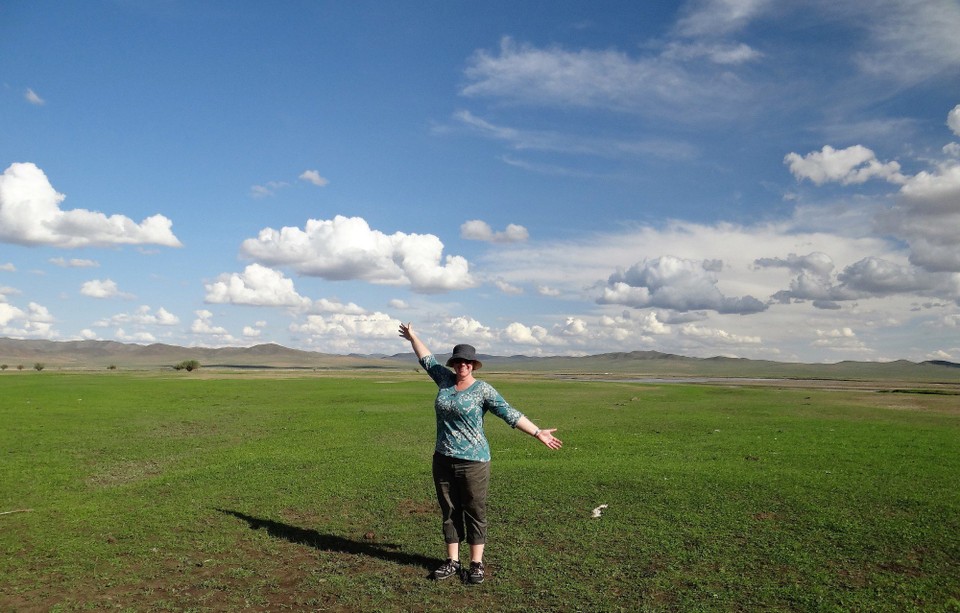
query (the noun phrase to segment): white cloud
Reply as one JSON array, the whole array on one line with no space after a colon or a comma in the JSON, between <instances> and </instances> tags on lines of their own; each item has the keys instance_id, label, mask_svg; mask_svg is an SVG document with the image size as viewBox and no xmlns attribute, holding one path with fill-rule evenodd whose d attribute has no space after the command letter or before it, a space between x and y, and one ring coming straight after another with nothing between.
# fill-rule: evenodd
<instances>
[{"instance_id":1,"label":"white cloud","mask_svg":"<svg viewBox=\"0 0 960 613\"><path fill-rule=\"evenodd\" d=\"M241 247L242 254L268 266L288 266L300 274L334 280L362 280L378 284L399 285L409 284L414 291L425 293L435 293L474 287L476 282L470 274L467 260L460 256L442 256L443 244L436 236L399 233L388 235L370 228L366 221L358 217L337 216L331 220L308 220L304 229L286 226L280 230L269 228L262 230L257 238L244 240Z\"/></svg>"},{"instance_id":2,"label":"white cloud","mask_svg":"<svg viewBox=\"0 0 960 613\"><path fill-rule=\"evenodd\" d=\"M689 37L714 37L732 33L745 27L753 19L764 12L771 4L770 0L698 0L688 4L684 11L684 16L676 23L676 30L679 35Z\"/></svg>"},{"instance_id":3,"label":"white cloud","mask_svg":"<svg viewBox=\"0 0 960 613\"><path fill-rule=\"evenodd\" d=\"M367 310L352 302L344 303L335 299L330 299L322 298L315 301L312 306L311 311L318 313L336 313L352 315L363 315L367 313Z\"/></svg>"},{"instance_id":4,"label":"white cloud","mask_svg":"<svg viewBox=\"0 0 960 613\"><path fill-rule=\"evenodd\" d=\"M691 338L700 341L706 341L712 344L720 344L737 346L747 344L758 344L762 342L761 336L746 336L734 334L720 329L698 326L691 324L681 326L679 332L681 336Z\"/></svg>"},{"instance_id":5,"label":"white cloud","mask_svg":"<svg viewBox=\"0 0 960 613\"><path fill-rule=\"evenodd\" d=\"M948 113L947 124L948 126L955 135L960 136L960 103Z\"/></svg>"},{"instance_id":6,"label":"white cloud","mask_svg":"<svg viewBox=\"0 0 960 613\"><path fill-rule=\"evenodd\" d=\"M41 169L31 163L13 163L0 176L0 241L30 246L46 245L66 248L131 244L136 245L153 244L178 248L182 244L171 232L172 221L161 215L152 215L139 224L122 215L107 216L102 213L83 209L61 210L60 205L66 196L56 192Z\"/></svg>"},{"instance_id":7,"label":"white cloud","mask_svg":"<svg viewBox=\"0 0 960 613\"><path fill-rule=\"evenodd\" d=\"M713 273L704 267L704 263L671 256L661 256L639 262L628 269L612 274L598 302L602 304L618 304L642 309L651 307L676 310L682 312L694 310L710 310L722 313L749 314L763 311L768 307L752 296L733 298L724 296L717 287L717 280Z\"/></svg>"},{"instance_id":8,"label":"white cloud","mask_svg":"<svg viewBox=\"0 0 960 613\"><path fill-rule=\"evenodd\" d=\"M468 240L473 240L497 243L506 243L521 242L529 239L529 234L526 228L520 225L514 224L509 224L504 231L494 232L490 226L485 222L481 220L469 220L461 225L460 229L461 237Z\"/></svg>"},{"instance_id":9,"label":"white cloud","mask_svg":"<svg viewBox=\"0 0 960 613\"><path fill-rule=\"evenodd\" d=\"M115 332L114 337L119 341L133 343L153 343L157 340L155 336L149 332L143 331L128 333L122 328L118 328Z\"/></svg>"},{"instance_id":10,"label":"white cloud","mask_svg":"<svg viewBox=\"0 0 960 613\"><path fill-rule=\"evenodd\" d=\"M519 151L539 151L617 159L626 157L647 156L673 160L688 160L698 156L698 149L687 142L657 138L637 140L626 140L590 137L552 132L524 130L496 125L468 111L462 110L454 114L454 119L477 134L484 137L505 142L512 148ZM583 171L538 165L504 156L505 163L550 174L564 174L576 176L593 176Z\"/></svg>"},{"instance_id":11,"label":"white cloud","mask_svg":"<svg viewBox=\"0 0 960 613\"><path fill-rule=\"evenodd\" d=\"M914 84L946 72L955 71L960 53L960 5L954 2L931 2L927 0L874 0L870 2L826 3L826 10L845 14L849 22L864 28L869 33L869 40L856 59L864 73L883 77L906 85Z\"/></svg>"},{"instance_id":12,"label":"white cloud","mask_svg":"<svg viewBox=\"0 0 960 613\"><path fill-rule=\"evenodd\" d=\"M839 151L829 146L802 157L795 153L788 154L784 161L798 180L809 179L818 185L833 181L845 184L860 184L871 178L880 178L901 186L892 207L877 214L876 219L882 231L905 240L910 246L910 262L930 272L960 272L960 249L957 249L956 229L960 227L960 160L948 159L934 164L933 169L910 176L903 175L897 162L880 163L871 149L858 145ZM951 110L946 123L958 121L956 113L959 106Z\"/></svg>"},{"instance_id":13,"label":"white cloud","mask_svg":"<svg viewBox=\"0 0 960 613\"><path fill-rule=\"evenodd\" d=\"M835 329L827 331L817 329L816 331L817 336L823 338L854 338L856 335L850 327L845 327L841 329Z\"/></svg>"},{"instance_id":14,"label":"white cloud","mask_svg":"<svg viewBox=\"0 0 960 613\"><path fill-rule=\"evenodd\" d=\"M50 339L59 336L53 328L55 320L46 307L34 302L29 303L26 310L21 309L6 302L0 301L0 334L13 338L33 338Z\"/></svg>"},{"instance_id":15,"label":"white cloud","mask_svg":"<svg viewBox=\"0 0 960 613\"><path fill-rule=\"evenodd\" d=\"M195 311L196 318L191 325L190 331L194 334L205 337L214 337L218 342L233 343L235 340L225 328L212 324L213 313L208 310L202 309Z\"/></svg>"},{"instance_id":16,"label":"white cloud","mask_svg":"<svg viewBox=\"0 0 960 613\"><path fill-rule=\"evenodd\" d=\"M249 326L244 326L242 332L242 336L246 338L255 339L260 337L263 331L255 327Z\"/></svg>"},{"instance_id":17,"label":"white cloud","mask_svg":"<svg viewBox=\"0 0 960 613\"><path fill-rule=\"evenodd\" d=\"M277 191L289 186L289 183L281 181L271 181L261 185L255 185L251 186L251 197L258 198L262 198L276 195Z\"/></svg>"},{"instance_id":18,"label":"white cloud","mask_svg":"<svg viewBox=\"0 0 960 613\"><path fill-rule=\"evenodd\" d=\"M500 278L493 280L493 283L498 290L503 293L509 295L520 295L524 293L524 290L521 288L510 284Z\"/></svg>"},{"instance_id":19,"label":"white cloud","mask_svg":"<svg viewBox=\"0 0 960 613\"><path fill-rule=\"evenodd\" d=\"M329 181L325 178L321 176L317 170L305 170L298 178L300 179L321 187L328 185Z\"/></svg>"},{"instance_id":20,"label":"white cloud","mask_svg":"<svg viewBox=\"0 0 960 613\"><path fill-rule=\"evenodd\" d=\"M908 179L900 191L895 204L889 213L880 217L881 226L890 233L903 238L909 243L911 249L910 262L930 271L949 272L960 272L960 250L958 246L957 234L960 227L960 162L953 160L941 164L932 172L923 171Z\"/></svg>"},{"instance_id":21,"label":"white cloud","mask_svg":"<svg viewBox=\"0 0 960 613\"><path fill-rule=\"evenodd\" d=\"M3 263L5 264L0 264L0 271L7 272L16 272L16 268L14 264L10 263Z\"/></svg>"},{"instance_id":22,"label":"white cloud","mask_svg":"<svg viewBox=\"0 0 960 613\"><path fill-rule=\"evenodd\" d=\"M40 97L33 89L29 88L25 91L24 98L32 104L39 106L45 105L45 100Z\"/></svg>"},{"instance_id":23,"label":"white cloud","mask_svg":"<svg viewBox=\"0 0 960 613\"><path fill-rule=\"evenodd\" d=\"M476 320L472 318L463 316L458 316L449 319L441 325L447 339L453 339L451 343L466 342L462 339L473 339L476 341L488 341L494 339L495 335L492 329Z\"/></svg>"},{"instance_id":24,"label":"white cloud","mask_svg":"<svg viewBox=\"0 0 960 613\"><path fill-rule=\"evenodd\" d=\"M116 283L110 279L93 280L82 283L80 291L82 295L97 299L118 298L129 299L134 297L130 294L120 291Z\"/></svg>"},{"instance_id":25,"label":"white cloud","mask_svg":"<svg viewBox=\"0 0 960 613\"><path fill-rule=\"evenodd\" d=\"M401 299L391 299L388 303L389 307L396 310L406 310L410 308L410 305L405 301Z\"/></svg>"},{"instance_id":26,"label":"white cloud","mask_svg":"<svg viewBox=\"0 0 960 613\"><path fill-rule=\"evenodd\" d=\"M828 145L819 152L810 152L805 157L793 152L786 155L784 161L789 167L791 172L798 180L807 179L818 185L833 181L846 185L863 183L872 178L879 178L894 183L903 183L906 179L900 172L900 164L894 161L880 164L873 151L858 144L839 151Z\"/></svg>"},{"instance_id":27,"label":"white cloud","mask_svg":"<svg viewBox=\"0 0 960 613\"><path fill-rule=\"evenodd\" d=\"M99 263L95 260L74 258L68 260L61 257L54 258L50 258L49 262L57 266L65 268L80 268L99 267Z\"/></svg>"},{"instance_id":28,"label":"white cloud","mask_svg":"<svg viewBox=\"0 0 960 613\"><path fill-rule=\"evenodd\" d=\"M653 112L671 115L679 119L691 119L689 108L695 107L699 118L704 119L722 114L732 102L742 100L751 89L729 70L715 71L703 59L724 61L728 64L737 59L749 59L746 51L734 45L735 53L730 52L731 47L716 47L716 53L700 52L683 57L676 51L636 58L615 50L565 50L557 47L542 49L503 38L497 55L484 50L475 51L465 71L468 82L461 90L462 95L473 97L487 96L529 105L610 109L623 112Z\"/></svg>"},{"instance_id":29,"label":"white cloud","mask_svg":"<svg viewBox=\"0 0 960 613\"><path fill-rule=\"evenodd\" d=\"M225 273L220 275L214 283L205 284L206 294L204 302L218 304L224 303L242 305L305 308L309 307L311 300L297 294L292 280L286 277L280 272L258 264L251 264L241 273Z\"/></svg>"},{"instance_id":30,"label":"white cloud","mask_svg":"<svg viewBox=\"0 0 960 613\"><path fill-rule=\"evenodd\" d=\"M502 335L508 342L523 345L541 345L547 335L547 330L543 327L534 325L530 327L518 322L513 322L503 330Z\"/></svg>"},{"instance_id":31,"label":"white cloud","mask_svg":"<svg viewBox=\"0 0 960 613\"><path fill-rule=\"evenodd\" d=\"M180 318L161 307L152 312L151 306L143 305L136 309L133 313L122 313L114 315L109 318L100 320L93 324L97 327L104 327L128 325L132 325L143 326L148 325L155 326L173 326L180 323Z\"/></svg>"},{"instance_id":32,"label":"white cloud","mask_svg":"<svg viewBox=\"0 0 960 613\"><path fill-rule=\"evenodd\" d=\"M391 346L395 345L395 341L400 321L380 312L367 313L362 314L348 313L335 313L327 315L311 314L306 316L305 323L291 325L289 330L308 337L308 344L318 345L342 352L353 352L364 349L369 350L370 342L382 341Z\"/></svg>"},{"instance_id":33,"label":"white cloud","mask_svg":"<svg viewBox=\"0 0 960 613\"><path fill-rule=\"evenodd\" d=\"M536 284L536 290L539 295L547 297L559 297L561 294L560 290L546 285Z\"/></svg>"}]
</instances>

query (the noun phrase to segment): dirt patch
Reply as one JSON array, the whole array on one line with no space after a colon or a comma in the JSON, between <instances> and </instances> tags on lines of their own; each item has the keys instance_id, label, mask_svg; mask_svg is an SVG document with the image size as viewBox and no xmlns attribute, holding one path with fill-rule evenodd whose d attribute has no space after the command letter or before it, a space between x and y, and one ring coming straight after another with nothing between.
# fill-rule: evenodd
<instances>
[{"instance_id":1,"label":"dirt patch","mask_svg":"<svg viewBox=\"0 0 960 613\"><path fill-rule=\"evenodd\" d=\"M87 482L91 487L102 488L124 485L144 480L162 474L164 466L162 463L152 460L142 460L140 461L126 461L99 468L87 478Z\"/></svg>"},{"instance_id":2,"label":"dirt patch","mask_svg":"<svg viewBox=\"0 0 960 613\"><path fill-rule=\"evenodd\" d=\"M438 509L435 502L416 501L409 499L402 499L397 504L397 508L398 512L405 515L418 516L434 515L438 513Z\"/></svg>"}]
</instances>

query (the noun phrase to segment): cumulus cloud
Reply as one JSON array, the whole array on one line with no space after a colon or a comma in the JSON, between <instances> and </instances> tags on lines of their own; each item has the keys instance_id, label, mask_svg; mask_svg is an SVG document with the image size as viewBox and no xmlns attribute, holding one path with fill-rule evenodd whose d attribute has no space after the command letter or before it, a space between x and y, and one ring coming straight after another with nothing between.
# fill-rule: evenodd
<instances>
[{"instance_id":1,"label":"cumulus cloud","mask_svg":"<svg viewBox=\"0 0 960 613\"><path fill-rule=\"evenodd\" d=\"M57 334L53 327L55 320L46 307L34 302L29 303L26 310L20 308L0 300L0 334L13 338L41 338L46 339L55 338Z\"/></svg>"},{"instance_id":2,"label":"cumulus cloud","mask_svg":"<svg viewBox=\"0 0 960 613\"><path fill-rule=\"evenodd\" d=\"M171 231L172 221L161 215L154 215L145 219L139 224L122 215L108 215L83 209L61 210L60 205L66 197L55 191L42 170L32 163L13 163L0 176L0 241L31 246L46 245L66 248L131 244L136 245L153 244L179 248L181 244Z\"/></svg>"},{"instance_id":3,"label":"cumulus cloud","mask_svg":"<svg viewBox=\"0 0 960 613\"><path fill-rule=\"evenodd\" d=\"M503 330L502 335L508 342L521 345L541 345L548 336L548 331L541 326L536 325L532 326L528 326L518 322L513 322Z\"/></svg>"},{"instance_id":4,"label":"cumulus cloud","mask_svg":"<svg viewBox=\"0 0 960 613\"><path fill-rule=\"evenodd\" d=\"M960 272L960 250L957 246L957 230L960 226L960 162L952 160L940 164L932 172L923 171L908 179L901 189L891 210L880 217L881 227L893 234L903 238L910 244L910 261L916 265L933 272Z\"/></svg>"},{"instance_id":5,"label":"cumulus cloud","mask_svg":"<svg viewBox=\"0 0 960 613\"><path fill-rule=\"evenodd\" d=\"M775 293L772 298L788 304L791 299L802 300L812 300L815 307L830 310L840 309L839 302L901 294L936 295L956 293L950 291L951 281L947 275L928 272L914 266L907 266L874 256L868 256L844 268L835 275L833 261L821 252L805 256L792 254L787 258L766 258L757 260L756 265L763 267L781 267L791 269L795 274L788 289Z\"/></svg>"},{"instance_id":6,"label":"cumulus cloud","mask_svg":"<svg viewBox=\"0 0 960 613\"><path fill-rule=\"evenodd\" d=\"M292 280L286 277L280 272L259 264L251 264L241 273L223 273L215 281L205 285L206 293L205 302L216 304L230 304L256 306L271 306L305 308L310 306L311 301L297 293Z\"/></svg>"},{"instance_id":7,"label":"cumulus cloud","mask_svg":"<svg viewBox=\"0 0 960 613\"><path fill-rule=\"evenodd\" d=\"M145 331L140 331L131 333L127 333L123 328L118 328L115 333L114 336L118 341L132 343L153 343L157 340L155 336L149 332Z\"/></svg>"},{"instance_id":8,"label":"cumulus cloud","mask_svg":"<svg viewBox=\"0 0 960 613\"><path fill-rule=\"evenodd\" d=\"M133 313L120 313L94 323L94 326L101 327L130 325L143 326L147 325L156 326L173 326L180 323L180 319L175 315L171 313L164 308L160 307L154 311L149 305L142 305L136 309Z\"/></svg>"},{"instance_id":9,"label":"cumulus cloud","mask_svg":"<svg viewBox=\"0 0 960 613\"><path fill-rule=\"evenodd\" d=\"M628 269L619 271L610 276L597 303L604 304L616 304L638 308L661 308L679 311L709 310L721 313L750 314L766 310L767 306L752 296L736 297L725 297L717 287L717 280L712 272L704 268L703 263L671 256L663 256L639 262Z\"/></svg>"},{"instance_id":10,"label":"cumulus cloud","mask_svg":"<svg viewBox=\"0 0 960 613\"><path fill-rule=\"evenodd\" d=\"M473 240L497 243L506 243L521 242L529 239L529 234L526 228L520 225L514 224L508 224L504 231L494 232L490 226L485 222L481 220L469 220L461 225L460 229L461 237L468 240Z\"/></svg>"},{"instance_id":11,"label":"cumulus cloud","mask_svg":"<svg viewBox=\"0 0 960 613\"><path fill-rule=\"evenodd\" d=\"M818 152L811 152L804 156L794 153L787 154L784 159L792 174L799 180L808 179L817 185L821 185L827 182L838 182L845 185L854 184L861 184L873 178L878 178L894 183L904 183L906 179L900 172L900 164L894 161L883 163L878 161L873 151L860 145L856 145L838 151L827 144Z\"/></svg>"},{"instance_id":12,"label":"cumulus cloud","mask_svg":"<svg viewBox=\"0 0 960 613\"><path fill-rule=\"evenodd\" d=\"M334 313L354 315L362 315L367 313L366 309L352 302L346 303L336 299L321 298L315 301L312 306L311 311L318 313Z\"/></svg>"},{"instance_id":13,"label":"cumulus cloud","mask_svg":"<svg viewBox=\"0 0 960 613\"><path fill-rule=\"evenodd\" d=\"M279 230L268 228L261 231L257 237L243 241L241 251L243 255L267 266L286 266L303 275L320 277L330 280L362 280L377 284L408 285L416 292L435 293L474 287L476 282L470 273L468 261L460 256L443 256L443 243L435 236L397 232L390 235L371 229L364 219L336 216L333 220L308 220L304 228L286 227Z\"/></svg>"},{"instance_id":14,"label":"cumulus cloud","mask_svg":"<svg viewBox=\"0 0 960 613\"><path fill-rule=\"evenodd\" d=\"M322 338L338 347L348 350L363 346L363 341L368 340L395 339L400 321L380 312L366 312L361 314L349 313L335 313L326 315L312 314L307 316L305 323L290 325L290 331L309 336Z\"/></svg>"},{"instance_id":15,"label":"cumulus cloud","mask_svg":"<svg viewBox=\"0 0 960 613\"><path fill-rule=\"evenodd\" d=\"M317 170L305 170L298 178L302 180L321 187L328 185L329 181L325 178L321 176Z\"/></svg>"},{"instance_id":16,"label":"cumulus cloud","mask_svg":"<svg viewBox=\"0 0 960 613\"><path fill-rule=\"evenodd\" d=\"M0 271L7 272L15 272L16 268L14 264L10 263L3 263L5 264L0 264Z\"/></svg>"},{"instance_id":17,"label":"cumulus cloud","mask_svg":"<svg viewBox=\"0 0 960 613\"><path fill-rule=\"evenodd\" d=\"M118 298L129 299L134 297L130 294L120 291L116 282L110 279L93 280L82 283L80 291L82 295L97 299Z\"/></svg>"},{"instance_id":18,"label":"cumulus cloud","mask_svg":"<svg viewBox=\"0 0 960 613\"><path fill-rule=\"evenodd\" d=\"M798 180L809 179L818 186L831 181L846 184L860 184L872 178L881 178L900 186L892 207L879 213L876 219L882 230L907 242L910 247L910 262L930 272L960 272L960 249L957 249L956 229L960 227L960 160L948 159L934 164L933 169L910 176L903 175L897 162L880 163L870 149L857 145L843 150L836 150L828 146L802 157L795 153L788 154L784 161ZM960 104L948 113L947 124L953 128L960 120Z\"/></svg>"},{"instance_id":19,"label":"cumulus cloud","mask_svg":"<svg viewBox=\"0 0 960 613\"><path fill-rule=\"evenodd\" d=\"M948 126L955 135L960 136L960 103L948 113L947 124Z\"/></svg>"},{"instance_id":20,"label":"cumulus cloud","mask_svg":"<svg viewBox=\"0 0 960 613\"><path fill-rule=\"evenodd\" d=\"M719 329L688 324L680 327L680 335L700 341L708 341L712 344L718 344L738 346L746 344L760 344L762 341L761 337L749 335L738 335Z\"/></svg>"},{"instance_id":21,"label":"cumulus cloud","mask_svg":"<svg viewBox=\"0 0 960 613\"><path fill-rule=\"evenodd\" d=\"M445 333L446 338L453 339L453 342L465 342L457 339L474 339L477 341L488 341L495 338L495 334L491 328L472 318L463 316L458 316L449 319L442 324L441 328Z\"/></svg>"},{"instance_id":22,"label":"cumulus cloud","mask_svg":"<svg viewBox=\"0 0 960 613\"><path fill-rule=\"evenodd\" d=\"M190 331L194 334L206 337L213 337L219 341L231 343L235 340L226 329L221 326L214 325L213 321L213 313L205 309L195 311L196 318L191 325Z\"/></svg>"}]
</instances>

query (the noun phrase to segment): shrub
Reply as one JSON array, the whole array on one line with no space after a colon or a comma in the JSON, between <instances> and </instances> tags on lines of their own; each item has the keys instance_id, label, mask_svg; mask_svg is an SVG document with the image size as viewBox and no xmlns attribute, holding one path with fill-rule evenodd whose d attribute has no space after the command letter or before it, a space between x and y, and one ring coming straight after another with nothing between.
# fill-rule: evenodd
<instances>
[{"instance_id":1,"label":"shrub","mask_svg":"<svg viewBox=\"0 0 960 613\"><path fill-rule=\"evenodd\" d=\"M43 370L46 366L42 363L37 362L33 366L35 370L39 372Z\"/></svg>"},{"instance_id":2,"label":"shrub","mask_svg":"<svg viewBox=\"0 0 960 613\"><path fill-rule=\"evenodd\" d=\"M7 364L4 364L0 365L0 370L2 370L4 371L8 369L8 365Z\"/></svg>"},{"instance_id":3,"label":"shrub","mask_svg":"<svg viewBox=\"0 0 960 613\"><path fill-rule=\"evenodd\" d=\"M174 366L175 370L186 370L191 373L194 370L199 369L200 363L196 360L186 360L181 362Z\"/></svg>"}]
</instances>

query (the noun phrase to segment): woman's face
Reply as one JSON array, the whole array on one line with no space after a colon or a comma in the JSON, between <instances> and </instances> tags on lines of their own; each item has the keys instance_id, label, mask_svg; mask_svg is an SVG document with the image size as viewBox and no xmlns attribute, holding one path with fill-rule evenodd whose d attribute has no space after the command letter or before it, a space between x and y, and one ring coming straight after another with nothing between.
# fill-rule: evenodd
<instances>
[{"instance_id":1,"label":"woman's face","mask_svg":"<svg viewBox=\"0 0 960 613\"><path fill-rule=\"evenodd\" d=\"M473 362L462 360L455 360L450 364L459 379L465 378L472 374L474 365Z\"/></svg>"}]
</instances>

